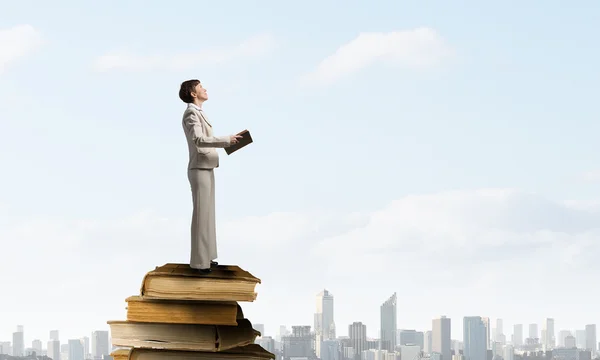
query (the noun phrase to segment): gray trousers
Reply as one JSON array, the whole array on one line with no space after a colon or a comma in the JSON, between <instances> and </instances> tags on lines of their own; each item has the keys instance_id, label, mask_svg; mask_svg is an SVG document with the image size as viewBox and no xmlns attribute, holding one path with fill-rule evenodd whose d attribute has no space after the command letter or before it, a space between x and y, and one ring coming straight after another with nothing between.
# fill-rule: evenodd
<instances>
[{"instance_id":1,"label":"gray trousers","mask_svg":"<svg viewBox=\"0 0 600 360\"><path fill-rule=\"evenodd\" d=\"M217 258L216 232L215 219L215 190L214 171L211 169L190 169L188 172L188 177L191 187L193 203L193 209L191 225L191 246L190 267L198 269L203 269L210 268L211 261Z\"/></svg>"}]
</instances>

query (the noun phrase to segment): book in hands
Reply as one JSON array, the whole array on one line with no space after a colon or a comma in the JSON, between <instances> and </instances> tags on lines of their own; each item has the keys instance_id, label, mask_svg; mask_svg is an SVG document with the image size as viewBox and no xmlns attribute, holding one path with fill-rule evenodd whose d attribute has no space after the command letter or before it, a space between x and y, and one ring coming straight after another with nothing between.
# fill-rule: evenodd
<instances>
[{"instance_id":1,"label":"book in hands","mask_svg":"<svg viewBox=\"0 0 600 360\"><path fill-rule=\"evenodd\" d=\"M248 130L244 130L237 134L236 135L242 136L242 138L238 140L238 142L225 148L225 152L229 155L234 152L240 149L253 142L253 140L249 131Z\"/></svg>"}]
</instances>

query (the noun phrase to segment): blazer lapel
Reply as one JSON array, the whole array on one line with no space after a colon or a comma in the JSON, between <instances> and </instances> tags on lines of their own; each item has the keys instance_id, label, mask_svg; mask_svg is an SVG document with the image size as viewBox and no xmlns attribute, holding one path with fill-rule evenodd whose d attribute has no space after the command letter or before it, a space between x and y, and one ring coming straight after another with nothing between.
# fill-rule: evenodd
<instances>
[{"instance_id":1,"label":"blazer lapel","mask_svg":"<svg viewBox=\"0 0 600 360\"><path fill-rule=\"evenodd\" d=\"M205 116L204 115L202 111L197 111L204 121L212 128L212 126Z\"/></svg>"}]
</instances>

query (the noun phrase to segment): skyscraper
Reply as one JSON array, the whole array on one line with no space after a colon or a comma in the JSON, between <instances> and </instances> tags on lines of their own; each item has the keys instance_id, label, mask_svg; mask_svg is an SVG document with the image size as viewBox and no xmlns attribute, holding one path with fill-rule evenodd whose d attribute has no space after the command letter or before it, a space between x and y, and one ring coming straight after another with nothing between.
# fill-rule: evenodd
<instances>
[{"instance_id":1,"label":"skyscraper","mask_svg":"<svg viewBox=\"0 0 600 360\"><path fill-rule=\"evenodd\" d=\"M313 335L311 332L311 326L303 326L305 325L296 326L292 325L292 335L283 337L282 341L283 343L283 358L303 357L312 358L315 356L313 346L314 341Z\"/></svg>"},{"instance_id":2,"label":"skyscraper","mask_svg":"<svg viewBox=\"0 0 600 360\"><path fill-rule=\"evenodd\" d=\"M587 343L586 335L586 331L584 330L576 330L576 336L575 334L576 340L576 344L577 348L584 349L586 348L586 341Z\"/></svg>"},{"instance_id":3,"label":"skyscraper","mask_svg":"<svg viewBox=\"0 0 600 360\"><path fill-rule=\"evenodd\" d=\"M340 360L341 356L339 342L335 340L324 340L321 345L320 358L322 360Z\"/></svg>"},{"instance_id":4,"label":"skyscraper","mask_svg":"<svg viewBox=\"0 0 600 360\"><path fill-rule=\"evenodd\" d=\"M540 342L543 346L543 348L547 350L548 349L546 343L546 334L545 323L544 323L542 328L540 338Z\"/></svg>"},{"instance_id":5,"label":"skyscraper","mask_svg":"<svg viewBox=\"0 0 600 360\"><path fill-rule=\"evenodd\" d=\"M503 320L499 318L497 319L496 320L496 335L494 340L498 342L502 342L502 335L504 335L503 328Z\"/></svg>"},{"instance_id":6,"label":"skyscraper","mask_svg":"<svg viewBox=\"0 0 600 360\"><path fill-rule=\"evenodd\" d=\"M504 347L503 354L503 360L514 360L514 347L511 345L507 345Z\"/></svg>"},{"instance_id":7,"label":"skyscraper","mask_svg":"<svg viewBox=\"0 0 600 360\"><path fill-rule=\"evenodd\" d=\"M483 318L478 316L474 316L470 317L464 317L463 322L463 353L465 357L465 360L487 360L487 348L486 344L487 334L487 330Z\"/></svg>"},{"instance_id":8,"label":"skyscraper","mask_svg":"<svg viewBox=\"0 0 600 360\"><path fill-rule=\"evenodd\" d=\"M491 342L490 331L491 333L490 319L487 317L481 317L483 323L485 328L485 333L486 337L485 340L486 346L486 350L489 349L491 349Z\"/></svg>"},{"instance_id":9,"label":"skyscraper","mask_svg":"<svg viewBox=\"0 0 600 360\"><path fill-rule=\"evenodd\" d=\"M84 351L84 347L80 339L70 339L72 340L68 340L68 359L71 360L84 360L85 358Z\"/></svg>"},{"instance_id":10,"label":"skyscraper","mask_svg":"<svg viewBox=\"0 0 600 360\"><path fill-rule=\"evenodd\" d=\"M315 328L315 334L321 336L322 340L336 339L334 319L334 296L325 289L316 296L316 308L314 330Z\"/></svg>"},{"instance_id":11,"label":"skyscraper","mask_svg":"<svg viewBox=\"0 0 600 360\"><path fill-rule=\"evenodd\" d=\"M427 354L431 354L432 352L432 331L426 331L424 334L424 347L423 351Z\"/></svg>"},{"instance_id":12,"label":"skyscraper","mask_svg":"<svg viewBox=\"0 0 600 360\"><path fill-rule=\"evenodd\" d=\"M396 345L418 345L422 352L424 345L424 332L419 332L415 330L411 330L401 329L403 330L398 330L397 339Z\"/></svg>"},{"instance_id":13,"label":"skyscraper","mask_svg":"<svg viewBox=\"0 0 600 360\"><path fill-rule=\"evenodd\" d=\"M395 292L391 297L382 304L380 308L380 347L382 350L395 351L396 343L397 321L397 297Z\"/></svg>"},{"instance_id":14,"label":"skyscraper","mask_svg":"<svg viewBox=\"0 0 600 360\"><path fill-rule=\"evenodd\" d=\"M539 338L538 335L538 325L536 324L529 324L529 338L534 339Z\"/></svg>"},{"instance_id":15,"label":"skyscraper","mask_svg":"<svg viewBox=\"0 0 600 360\"><path fill-rule=\"evenodd\" d=\"M544 328L544 340L543 342L547 350L553 349L555 346L555 338L554 319L550 318L545 319Z\"/></svg>"},{"instance_id":16,"label":"skyscraper","mask_svg":"<svg viewBox=\"0 0 600 360\"><path fill-rule=\"evenodd\" d=\"M25 354L24 333L24 329L22 325L18 325L20 326L17 326L17 331L13 333L12 351L12 355L21 357L27 355Z\"/></svg>"},{"instance_id":17,"label":"skyscraper","mask_svg":"<svg viewBox=\"0 0 600 360\"><path fill-rule=\"evenodd\" d=\"M57 340L49 340L47 344L47 356L53 359L57 359L59 360L61 355L61 350L60 341L56 339Z\"/></svg>"},{"instance_id":18,"label":"skyscraper","mask_svg":"<svg viewBox=\"0 0 600 360\"><path fill-rule=\"evenodd\" d=\"M564 342L565 342L564 347L570 349L577 348L575 336L569 335L567 337L566 335Z\"/></svg>"},{"instance_id":19,"label":"skyscraper","mask_svg":"<svg viewBox=\"0 0 600 360\"><path fill-rule=\"evenodd\" d=\"M521 324L515 324L513 328L513 332L512 341L514 347L519 347L523 345L523 325Z\"/></svg>"},{"instance_id":20,"label":"skyscraper","mask_svg":"<svg viewBox=\"0 0 600 360\"><path fill-rule=\"evenodd\" d=\"M436 352L442 354L441 360L452 360L451 343L451 319L444 316L440 317L442 318L433 319L432 324L432 352Z\"/></svg>"},{"instance_id":21,"label":"skyscraper","mask_svg":"<svg viewBox=\"0 0 600 360\"><path fill-rule=\"evenodd\" d=\"M36 355L41 356L42 354L42 349L43 349L41 340L37 339L36 339L32 341L32 348L36 353Z\"/></svg>"},{"instance_id":22,"label":"skyscraper","mask_svg":"<svg viewBox=\"0 0 600 360\"><path fill-rule=\"evenodd\" d=\"M88 359L88 354L92 354L90 352L90 338L86 336L85 336L79 340L81 341L84 351L84 358Z\"/></svg>"},{"instance_id":23,"label":"skyscraper","mask_svg":"<svg viewBox=\"0 0 600 360\"><path fill-rule=\"evenodd\" d=\"M558 336L558 342L557 340L558 347L566 347L566 339L568 336L572 336L572 335L571 331L567 330L560 330Z\"/></svg>"},{"instance_id":24,"label":"skyscraper","mask_svg":"<svg viewBox=\"0 0 600 360\"><path fill-rule=\"evenodd\" d=\"M276 334L276 341L279 342L283 341L282 338L286 336L290 335L290 332L285 325L281 325L280 324L279 329Z\"/></svg>"},{"instance_id":25,"label":"skyscraper","mask_svg":"<svg viewBox=\"0 0 600 360\"><path fill-rule=\"evenodd\" d=\"M596 325L594 324L588 324L585 328L586 340L586 344L585 346L586 350L590 350L592 354L591 354L593 359L594 358L597 351L596 330Z\"/></svg>"},{"instance_id":26,"label":"skyscraper","mask_svg":"<svg viewBox=\"0 0 600 360\"><path fill-rule=\"evenodd\" d=\"M110 353L109 342L109 338L108 331L94 331L91 336L92 348L92 359L97 360L102 359L104 355L109 355Z\"/></svg>"},{"instance_id":27,"label":"skyscraper","mask_svg":"<svg viewBox=\"0 0 600 360\"><path fill-rule=\"evenodd\" d=\"M366 327L362 322L353 322L348 328L348 333L350 340L351 345L354 349L355 353L355 359L361 359L362 350L366 350L367 346L367 342Z\"/></svg>"}]
</instances>

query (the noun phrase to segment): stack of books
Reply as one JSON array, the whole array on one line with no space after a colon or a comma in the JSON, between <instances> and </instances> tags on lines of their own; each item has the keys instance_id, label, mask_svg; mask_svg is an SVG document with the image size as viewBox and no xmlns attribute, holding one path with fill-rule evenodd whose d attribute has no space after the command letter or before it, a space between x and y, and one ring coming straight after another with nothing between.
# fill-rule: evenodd
<instances>
[{"instance_id":1,"label":"stack of books","mask_svg":"<svg viewBox=\"0 0 600 360\"><path fill-rule=\"evenodd\" d=\"M244 316L242 309L238 302L256 300L255 287L261 280L237 266L217 265L210 274L203 274L184 264L166 264L149 272L144 276L139 294L126 299L127 305L127 319L108 321L111 331L112 343L117 349L110 355L116 360L125 360L196 359L261 360L276 359L274 355L255 343L256 338L261 335Z\"/></svg>"}]
</instances>

